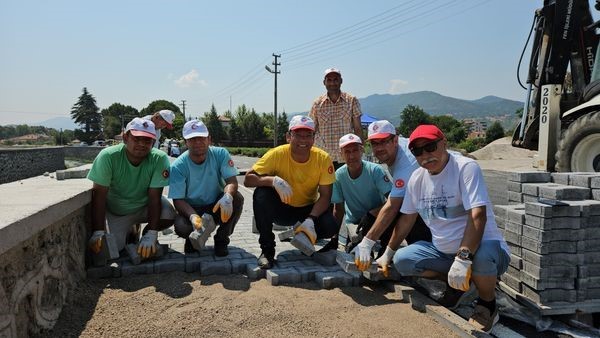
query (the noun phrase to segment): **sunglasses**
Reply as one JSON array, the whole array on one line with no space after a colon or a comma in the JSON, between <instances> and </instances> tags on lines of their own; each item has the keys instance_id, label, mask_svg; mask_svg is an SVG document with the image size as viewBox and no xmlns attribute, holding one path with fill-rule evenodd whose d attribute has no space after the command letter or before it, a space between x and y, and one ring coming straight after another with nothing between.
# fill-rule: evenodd
<instances>
[{"instance_id":1,"label":"sunglasses","mask_svg":"<svg viewBox=\"0 0 600 338\"><path fill-rule=\"evenodd\" d=\"M427 143L420 147L414 147L410 148L411 153L416 157L422 155L424 151L428 152L429 153L436 151L438 142L442 140L441 139L437 139L437 140Z\"/></svg>"}]
</instances>

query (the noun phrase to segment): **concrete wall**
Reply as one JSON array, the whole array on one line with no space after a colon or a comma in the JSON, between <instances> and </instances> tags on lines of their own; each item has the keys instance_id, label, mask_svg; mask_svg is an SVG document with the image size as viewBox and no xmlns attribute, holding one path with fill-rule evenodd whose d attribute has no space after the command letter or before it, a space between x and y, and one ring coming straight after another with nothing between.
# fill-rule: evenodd
<instances>
[{"instance_id":1,"label":"concrete wall","mask_svg":"<svg viewBox=\"0 0 600 338\"><path fill-rule=\"evenodd\" d=\"M69 146L65 147L60 147L16 148L6 148L0 149L0 184L11 182L32 177L43 174L45 172L53 172L57 170L65 169L64 158L74 158L87 161L93 161L97 155L105 147L82 147Z\"/></svg>"},{"instance_id":2,"label":"concrete wall","mask_svg":"<svg viewBox=\"0 0 600 338\"><path fill-rule=\"evenodd\" d=\"M0 195L2 200L0 207L0 337L27 337L54 326L66 301L69 290L73 289L77 282L85 277L85 253L90 224L91 183L86 179L73 179L61 181L46 176L40 176L0 185Z\"/></svg>"},{"instance_id":3,"label":"concrete wall","mask_svg":"<svg viewBox=\"0 0 600 338\"><path fill-rule=\"evenodd\" d=\"M65 168L64 159L64 152L62 147L48 147L46 148L34 148L18 149L10 148L0 149L0 184L11 182L43 174L45 172L53 172L57 170Z\"/></svg>"}]
</instances>

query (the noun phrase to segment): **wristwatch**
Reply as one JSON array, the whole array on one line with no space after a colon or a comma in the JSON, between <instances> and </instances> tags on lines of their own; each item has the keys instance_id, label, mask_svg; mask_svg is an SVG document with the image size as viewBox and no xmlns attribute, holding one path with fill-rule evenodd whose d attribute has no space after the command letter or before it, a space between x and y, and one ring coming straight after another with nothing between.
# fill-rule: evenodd
<instances>
[{"instance_id":1,"label":"wristwatch","mask_svg":"<svg viewBox=\"0 0 600 338\"><path fill-rule=\"evenodd\" d=\"M463 247L461 248L460 248L456 255L458 257L461 259L466 260L471 260L473 259L473 255L470 250L469 248Z\"/></svg>"}]
</instances>

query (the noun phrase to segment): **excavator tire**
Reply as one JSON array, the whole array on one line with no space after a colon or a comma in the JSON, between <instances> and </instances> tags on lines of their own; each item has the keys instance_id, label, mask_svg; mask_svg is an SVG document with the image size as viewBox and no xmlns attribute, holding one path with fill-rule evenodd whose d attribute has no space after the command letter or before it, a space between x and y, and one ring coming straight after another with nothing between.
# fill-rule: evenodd
<instances>
[{"instance_id":1,"label":"excavator tire","mask_svg":"<svg viewBox=\"0 0 600 338\"><path fill-rule=\"evenodd\" d=\"M591 99L599 94L600 94L600 80L595 80L587 85L584 90L583 93L582 97L582 101L581 103L589 101Z\"/></svg>"},{"instance_id":2,"label":"excavator tire","mask_svg":"<svg viewBox=\"0 0 600 338\"><path fill-rule=\"evenodd\" d=\"M569 127L562 134L555 157L556 163L555 169L559 172L600 172L600 111L591 112L579 118L569 125Z\"/></svg>"}]
</instances>

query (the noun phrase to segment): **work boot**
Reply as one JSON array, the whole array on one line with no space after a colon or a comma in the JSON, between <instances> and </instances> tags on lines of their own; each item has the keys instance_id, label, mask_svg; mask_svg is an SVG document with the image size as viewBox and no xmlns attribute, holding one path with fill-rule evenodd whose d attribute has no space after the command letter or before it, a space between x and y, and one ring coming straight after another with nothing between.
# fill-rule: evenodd
<instances>
[{"instance_id":1,"label":"work boot","mask_svg":"<svg viewBox=\"0 0 600 338\"><path fill-rule=\"evenodd\" d=\"M471 296L475 289L474 287L470 288L467 292L459 290L453 288L446 284L446 289L443 296L436 301L441 305L452 310L457 309L461 302Z\"/></svg>"},{"instance_id":2,"label":"work boot","mask_svg":"<svg viewBox=\"0 0 600 338\"><path fill-rule=\"evenodd\" d=\"M192 246L192 245L189 239L190 238L186 238L185 240L184 249L184 253L193 253L198 251Z\"/></svg>"},{"instance_id":3,"label":"work boot","mask_svg":"<svg viewBox=\"0 0 600 338\"><path fill-rule=\"evenodd\" d=\"M228 256L229 252L226 244L221 244L215 243L214 250L215 256L220 257Z\"/></svg>"},{"instance_id":4,"label":"work boot","mask_svg":"<svg viewBox=\"0 0 600 338\"><path fill-rule=\"evenodd\" d=\"M327 244L317 251L318 252L326 252L332 250L337 250L338 246L338 241L337 237L333 238L327 243Z\"/></svg>"},{"instance_id":5,"label":"work boot","mask_svg":"<svg viewBox=\"0 0 600 338\"><path fill-rule=\"evenodd\" d=\"M262 269L269 269L273 268L274 262L274 255L270 255L263 252L259 257L257 261L258 266Z\"/></svg>"},{"instance_id":6,"label":"work boot","mask_svg":"<svg viewBox=\"0 0 600 338\"><path fill-rule=\"evenodd\" d=\"M469 323L476 328L487 333L489 333L494 325L499 321L498 307L496 305L492 314L486 306L477 304L477 301L476 301L473 315L469 319Z\"/></svg>"}]
</instances>

